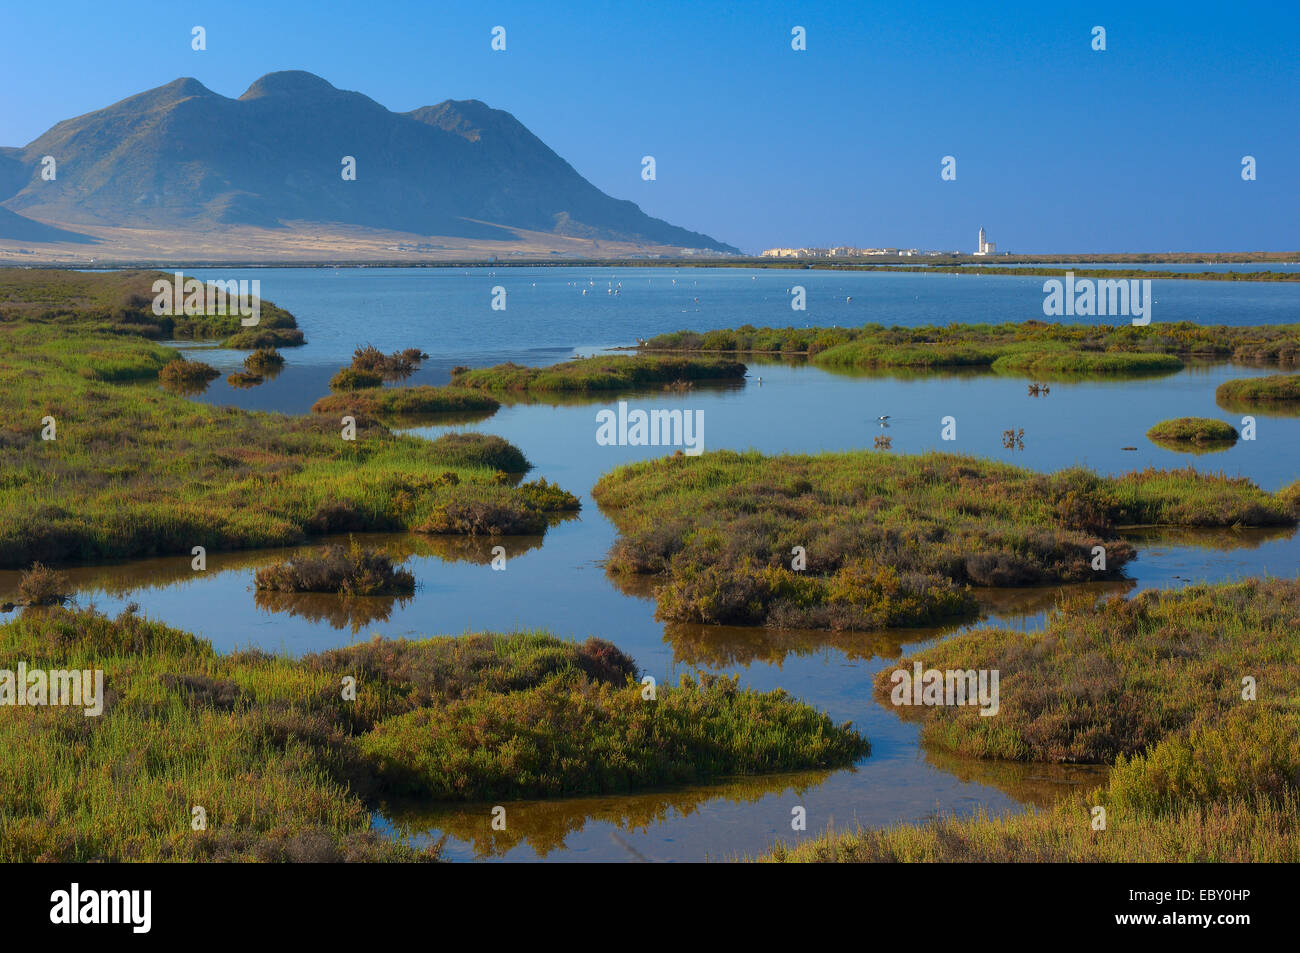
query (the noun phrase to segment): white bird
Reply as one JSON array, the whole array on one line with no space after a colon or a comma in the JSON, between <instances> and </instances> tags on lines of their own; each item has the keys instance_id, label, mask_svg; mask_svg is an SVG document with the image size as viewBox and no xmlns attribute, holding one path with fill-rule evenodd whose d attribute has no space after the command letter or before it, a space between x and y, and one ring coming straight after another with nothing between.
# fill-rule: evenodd
<instances>
[{"instance_id":1,"label":"white bird","mask_svg":"<svg viewBox=\"0 0 1300 953\"><path fill-rule=\"evenodd\" d=\"M879 417L878 418L879 421L885 421L889 419L890 419L890 415L883 415Z\"/></svg>"}]
</instances>

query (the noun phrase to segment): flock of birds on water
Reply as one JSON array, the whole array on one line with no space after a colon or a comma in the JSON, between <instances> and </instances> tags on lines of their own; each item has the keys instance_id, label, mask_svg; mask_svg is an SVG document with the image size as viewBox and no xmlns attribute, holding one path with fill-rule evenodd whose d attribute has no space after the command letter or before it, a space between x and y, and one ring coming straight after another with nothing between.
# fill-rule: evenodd
<instances>
[{"instance_id":1,"label":"flock of birds on water","mask_svg":"<svg viewBox=\"0 0 1300 953\"><path fill-rule=\"evenodd\" d=\"M591 288L595 287L596 283L595 279L590 279L586 288L582 287L579 281L571 281L567 283L569 287L579 288L582 296L586 296ZM616 296L621 294L622 282L611 280L607 282L607 295ZM890 415L882 415L876 419L882 428L887 428ZM758 385L763 384L763 378L756 375L752 377L746 373L746 379L751 379ZM846 303L851 303L853 299L851 295L846 295ZM677 286L677 279L672 277L671 282L673 286ZM496 272L491 270L488 277L494 277ZM693 297L694 303L699 304L699 297ZM787 288L785 293L790 294L793 289ZM538 284L534 281L530 285L535 288ZM750 276L752 281L757 281L756 276ZM698 285L698 281L693 281L693 285ZM650 279L647 279L647 287L650 283ZM810 327L806 323L805 327Z\"/></svg>"},{"instance_id":2,"label":"flock of birds on water","mask_svg":"<svg viewBox=\"0 0 1300 953\"><path fill-rule=\"evenodd\" d=\"M607 282L607 295L612 296L621 295L622 281L611 281ZM877 421L882 428L888 428L891 415L886 414L877 417ZM581 288L581 295L586 296L590 288L594 287L596 283L594 279L590 279L587 288ZM764 381L761 376L750 377L747 373L746 379L752 379L757 384L761 385ZM580 288L580 282L570 281L567 286ZM853 299L851 295L845 295L845 303L851 303ZM1125 446L1120 449L1127 451L1132 451L1138 448ZM677 279L672 277L671 282L673 286L677 286ZM489 277L495 277L495 270L489 270ZM693 300L695 304L699 304L699 298L694 296ZM786 294L791 294L793 289L786 288ZM538 285L534 280L530 285L534 288ZM757 281L757 276L751 276L751 281ZM340 271L336 269L334 275L340 275ZM647 286L650 286L650 279L647 279ZM693 281L693 285L698 285L698 281ZM805 329L811 326L805 323ZM914 297L919 299L919 295ZM686 313L684 308L682 313ZM638 344L643 343L638 340ZM950 277L958 277L954 275Z\"/></svg>"}]
</instances>

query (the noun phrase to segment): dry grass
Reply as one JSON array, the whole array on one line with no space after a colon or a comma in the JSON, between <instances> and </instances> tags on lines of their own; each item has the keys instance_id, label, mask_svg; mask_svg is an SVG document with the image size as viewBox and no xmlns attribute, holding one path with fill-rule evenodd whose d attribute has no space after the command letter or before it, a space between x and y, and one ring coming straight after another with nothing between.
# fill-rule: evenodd
<instances>
[{"instance_id":1,"label":"dry grass","mask_svg":"<svg viewBox=\"0 0 1300 953\"><path fill-rule=\"evenodd\" d=\"M18 588L19 598L28 606L45 606L65 603L70 598L72 591L71 584L65 574L37 562L21 575Z\"/></svg>"}]
</instances>

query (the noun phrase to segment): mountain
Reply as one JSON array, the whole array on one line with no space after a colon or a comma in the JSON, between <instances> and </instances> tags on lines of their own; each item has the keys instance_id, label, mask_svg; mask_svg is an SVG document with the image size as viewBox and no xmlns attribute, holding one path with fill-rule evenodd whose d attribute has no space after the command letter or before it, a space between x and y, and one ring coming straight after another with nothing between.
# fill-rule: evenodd
<instances>
[{"instance_id":1,"label":"mountain","mask_svg":"<svg viewBox=\"0 0 1300 953\"><path fill-rule=\"evenodd\" d=\"M0 149L0 207L48 226L92 229L202 230L205 234L236 226L263 229L302 228L306 222L475 241L510 238L510 228L571 238L735 252L734 247L647 215L634 203L606 196L509 113L475 100L446 102L396 114L361 93L340 90L311 72L289 71L264 75L236 100L214 93L193 78L180 79L91 113L61 122L25 147ZM58 173L52 182L41 178L41 160L54 155ZM345 182L340 173L344 156L356 158L356 180Z\"/></svg>"}]
</instances>

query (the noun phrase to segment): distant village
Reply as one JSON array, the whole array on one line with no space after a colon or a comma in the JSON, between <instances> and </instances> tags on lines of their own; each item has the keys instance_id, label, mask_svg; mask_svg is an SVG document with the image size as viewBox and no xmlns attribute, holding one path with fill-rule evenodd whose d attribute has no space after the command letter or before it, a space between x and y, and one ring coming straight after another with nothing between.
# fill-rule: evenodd
<instances>
[{"instance_id":1,"label":"distant village","mask_svg":"<svg viewBox=\"0 0 1300 953\"><path fill-rule=\"evenodd\" d=\"M777 248L767 249L761 252L761 257L786 258L853 258L871 256L936 256L958 254L953 252L892 248L859 248L851 246L840 246L831 248Z\"/></svg>"},{"instance_id":2,"label":"distant village","mask_svg":"<svg viewBox=\"0 0 1300 953\"><path fill-rule=\"evenodd\" d=\"M959 250L927 250L884 247L878 248L861 248L850 246L839 246L828 248L770 248L761 252L761 257L780 258L857 258L875 256L906 257L926 257L955 256L965 254ZM976 251L969 253L976 256L990 256L996 254L996 245L987 239L985 230L982 226L979 230Z\"/></svg>"}]
</instances>

